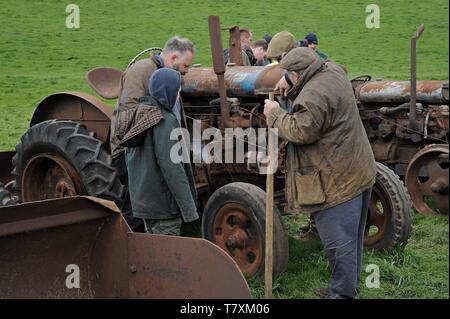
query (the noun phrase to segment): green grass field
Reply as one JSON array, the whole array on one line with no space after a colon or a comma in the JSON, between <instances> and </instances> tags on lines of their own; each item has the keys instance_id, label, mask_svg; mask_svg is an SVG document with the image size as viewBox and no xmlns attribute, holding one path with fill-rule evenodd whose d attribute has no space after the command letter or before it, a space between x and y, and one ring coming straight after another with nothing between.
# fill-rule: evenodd
<instances>
[{"instance_id":1,"label":"green grass field","mask_svg":"<svg viewBox=\"0 0 450 319\"><path fill-rule=\"evenodd\" d=\"M0 0L0 20L2 24L0 39L0 150L12 150L28 127L34 109L43 98L58 91L79 90L94 93L84 82L84 75L89 69L99 66L108 66L123 69L134 56L145 48L164 45L165 40L176 34L191 38L197 45L198 53L194 62L209 66L211 62L207 24L207 15L220 15L223 27L235 24L253 29L255 39L289 29L299 40L309 31L318 32L320 48L336 61L346 65L350 76L369 74L376 77L404 80L409 80L409 39L421 22L427 27L418 45L418 79L448 79L449 35L448 0L415 1L409 0L390 1L386 0L372 1L291 0L276 2L268 1L194 0L99 1L73 0L80 7L81 27L78 31L65 28L66 6L72 2L55 0L24 0L12 1ZM367 298L449 298L448 218L426 217L416 215L413 234L407 247L390 252L366 254L365 264L377 264L381 271L381 288L367 289L362 281L362 297ZM319 243L303 244L291 241L290 246L291 253L288 271L275 281L275 296L281 298L313 298L313 287L326 285L329 275L329 270ZM381 12L381 29L366 29L365 22L367 15L364 8L371 3L379 4ZM250 280L255 297L263 296L263 286L259 281ZM302 219L288 219L289 232L293 233Z\"/></svg>"}]
</instances>

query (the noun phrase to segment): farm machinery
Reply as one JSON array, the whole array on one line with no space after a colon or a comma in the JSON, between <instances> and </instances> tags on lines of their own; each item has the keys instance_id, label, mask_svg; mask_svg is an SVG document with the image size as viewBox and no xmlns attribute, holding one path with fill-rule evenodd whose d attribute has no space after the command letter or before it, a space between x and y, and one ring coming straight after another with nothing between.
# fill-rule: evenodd
<instances>
[{"instance_id":1,"label":"farm machinery","mask_svg":"<svg viewBox=\"0 0 450 319\"><path fill-rule=\"evenodd\" d=\"M412 51L412 77L410 82L373 79L366 74L351 80L361 117L377 161L378 172L370 204L364 244L367 248L388 249L398 245L405 245L411 234L413 204L419 213L448 215L448 81L415 81L415 45ZM62 92L48 96L36 108L28 130L22 137L15 151L0 153L0 180L4 186L0 191L0 202L7 206L0 209L0 217L4 210L27 209L16 205L18 200L28 206L39 200L43 208L56 198L65 201L74 196L87 195L120 203L124 197L124 188L115 169L111 163L109 140L113 109L100 99L82 92ZM229 254L243 272L251 276L262 276L264 272L265 210L265 177L249 156L246 163L192 163L198 195L199 209L202 213L202 235ZM214 67L193 66L185 76L181 94L188 125L192 131L193 120L200 121L202 129L211 128L267 128L262 108L268 91L273 91L284 71L277 65L262 67L243 67L240 59L239 28L230 27L230 62L225 66L219 21L211 17L210 33ZM275 198L273 275L279 274L286 269L288 258L288 239L283 219L284 211L284 143L279 144L279 163L274 178ZM87 82L104 99L115 100L119 94L122 71L110 68L96 68L87 74ZM290 103L277 96L281 106L288 108ZM157 53L159 49L151 48L144 53ZM413 36L414 45L422 30Z\"/></svg>"}]
</instances>

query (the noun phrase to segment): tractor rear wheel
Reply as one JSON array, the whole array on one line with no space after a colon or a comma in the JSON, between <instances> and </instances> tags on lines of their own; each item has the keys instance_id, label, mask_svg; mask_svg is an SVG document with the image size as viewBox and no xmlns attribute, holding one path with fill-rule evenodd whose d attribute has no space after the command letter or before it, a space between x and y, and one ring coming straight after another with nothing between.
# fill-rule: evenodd
<instances>
[{"instance_id":1,"label":"tractor rear wheel","mask_svg":"<svg viewBox=\"0 0 450 319\"><path fill-rule=\"evenodd\" d=\"M214 243L223 249L236 261L242 272L250 276L263 278L265 266L265 206L266 199L265 192L260 188L252 184L236 182L225 185L213 193L206 205L202 218L202 233L204 238ZM288 237L284 226L282 216L274 205L273 254L273 275L277 276L285 270L287 266L289 252Z\"/></svg>"},{"instance_id":2,"label":"tractor rear wheel","mask_svg":"<svg viewBox=\"0 0 450 319\"><path fill-rule=\"evenodd\" d=\"M21 142L16 147L16 153L12 160L14 168L11 174L15 180L15 190L19 191L23 202L33 201L65 197L77 195L89 195L113 201L120 207L124 194L124 188L115 169L112 165L111 157L102 142L94 137L94 133L88 131L81 123L65 120L50 120L32 126L21 138Z\"/></svg>"}]
</instances>

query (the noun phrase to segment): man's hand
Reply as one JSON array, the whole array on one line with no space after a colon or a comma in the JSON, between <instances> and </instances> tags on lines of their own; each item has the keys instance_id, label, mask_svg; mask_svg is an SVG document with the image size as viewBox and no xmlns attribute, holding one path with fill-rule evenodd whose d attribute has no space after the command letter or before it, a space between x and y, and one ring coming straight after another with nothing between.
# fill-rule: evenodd
<instances>
[{"instance_id":1,"label":"man's hand","mask_svg":"<svg viewBox=\"0 0 450 319\"><path fill-rule=\"evenodd\" d=\"M287 95L287 93L291 87L287 82L284 76L278 81L278 82L275 87L275 91L279 91L281 96L286 97Z\"/></svg>"},{"instance_id":2,"label":"man's hand","mask_svg":"<svg viewBox=\"0 0 450 319\"><path fill-rule=\"evenodd\" d=\"M268 99L265 100L264 111L264 115L267 116L272 109L275 108L279 108L280 106L278 102L272 101Z\"/></svg>"}]
</instances>

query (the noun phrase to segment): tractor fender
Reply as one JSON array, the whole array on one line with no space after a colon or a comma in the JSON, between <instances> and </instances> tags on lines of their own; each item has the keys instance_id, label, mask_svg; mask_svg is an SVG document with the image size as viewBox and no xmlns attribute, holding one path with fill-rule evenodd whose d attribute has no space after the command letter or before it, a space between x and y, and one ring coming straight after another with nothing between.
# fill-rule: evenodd
<instances>
[{"instance_id":1,"label":"tractor fender","mask_svg":"<svg viewBox=\"0 0 450 319\"><path fill-rule=\"evenodd\" d=\"M87 130L95 133L97 138L104 142L109 142L110 125L113 112L113 107L93 96L86 93L73 91L71 92L62 92L50 95L43 100L37 107L31 120L30 127L47 120L55 119L58 120L70 120L79 122L86 126Z\"/></svg>"}]
</instances>

